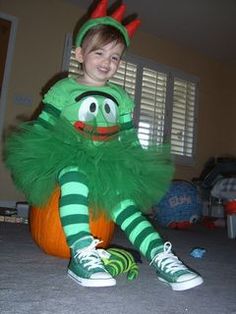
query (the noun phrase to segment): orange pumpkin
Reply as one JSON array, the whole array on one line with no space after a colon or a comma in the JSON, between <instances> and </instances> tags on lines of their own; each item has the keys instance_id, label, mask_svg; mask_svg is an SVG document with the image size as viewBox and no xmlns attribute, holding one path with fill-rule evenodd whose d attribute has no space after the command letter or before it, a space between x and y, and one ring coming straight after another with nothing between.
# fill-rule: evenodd
<instances>
[{"instance_id":1,"label":"orange pumpkin","mask_svg":"<svg viewBox=\"0 0 236 314\"><path fill-rule=\"evenodd\" d=\"M33 207L30 210L30 229L32 236L34 240L41 249L47 254L65 258L70 258L70 250L66 242L65 235L62 228L60 219L59 214L58 206L60 193L58 189L53 194L47 205L43 208ZM113 236L115 226L113 222L108 220L103 214L96 219L90 218L90 227L92 235L103 241L99 246L104 248L108 247Z\"/></svg>"}]
</instances>

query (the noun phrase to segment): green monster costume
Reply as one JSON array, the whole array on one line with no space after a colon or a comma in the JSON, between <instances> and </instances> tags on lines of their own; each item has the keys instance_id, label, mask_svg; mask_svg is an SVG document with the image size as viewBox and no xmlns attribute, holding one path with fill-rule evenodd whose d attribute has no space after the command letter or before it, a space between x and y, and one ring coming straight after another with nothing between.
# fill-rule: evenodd
<instances>
[{"instance_id":1,"label":"green monster costume","mask_svg":"<svg viewBox=\"0 0 236 314\"><path fill-rule=\"evenodd\" d=\"M59 184L61 190L60 207L60 217L67 241L71 248L79 238L90 235L88 207L92 207L96 216L102 211L106 213L108 217L121 227L135 247L150 261L153 257L153 251L164 243L159 235L142 213L148 211L153 203L158 201L166 192L173 174L173 167L167 146L151 147L143 149L138 142L137 133L132 123L132 116L134 105L133 101L123 89L114 84L108 82L105 86L95 87L80 85L74 78L66 78L57 82L46 94L43 99L44 107L37 120L21 125L17 133L13 134L7 141L5 147L5 158L7 167L11 170L15 183L25 194L30 203L39 206L45 203ZM89 28L102 24L110 25L119 29L123 35L128 47L130 37L139 23L137 19L125 28L119 21L119 14L109 17L102 17L97 13L82 27L75 44L79 47Z\"/></svg>"}]
</instances>

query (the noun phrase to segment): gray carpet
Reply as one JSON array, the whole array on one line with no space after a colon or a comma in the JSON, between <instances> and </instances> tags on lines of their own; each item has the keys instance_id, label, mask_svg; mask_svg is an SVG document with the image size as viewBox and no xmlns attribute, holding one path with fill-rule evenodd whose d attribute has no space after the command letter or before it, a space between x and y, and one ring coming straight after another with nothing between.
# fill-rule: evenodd
<instances>
[{"instance_id":1,"label":"gray carpet","mask_svg":"<svg viewBox=\"0 0 236 314\"><path fill-rule=\"evenodd\" d=\"M117 278L117 286L109 288L82 288L66 276L67 260L54 257L44 254L35 244L32 240L27 225L7 223L0 223L0 314L24 313L45 314L72 314L76 313L85 314L106 313L104 314L128 313L143 314L147 313L174 314L218 314L231 314L236 313L236 242L227 238L226 228L219 228L211 230L201 226L196 226L192 229L186 231L161 229L161 233L164 238L171 241L178 256L190 266L201 273L205 281L203 285L184 292L174 292L168 287L160 283L156 277L153 269L142 258L143 262L140 266L140 273L137 280L129 282L124 275ZM117 229L112 243L128 247L132 247L121 232ZM200 259L194 258L189 254L194 247L201 247L207 249L204 257Z\"/></svg>"}]
</instances>

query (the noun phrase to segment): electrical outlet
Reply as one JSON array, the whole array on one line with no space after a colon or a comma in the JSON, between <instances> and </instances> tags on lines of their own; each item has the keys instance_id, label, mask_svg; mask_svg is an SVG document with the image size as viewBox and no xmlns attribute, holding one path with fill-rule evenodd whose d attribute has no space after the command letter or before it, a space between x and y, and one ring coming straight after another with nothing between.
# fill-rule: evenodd
<instances>
[{"instance_id":1,"label":"electrical outlet","mask_svg":"<svg viewBox=\"0 0 236 314\"><path fill-rule=\"evenodd\" d=\"M17 105L31 106L32 104L32 97L27 95L19 94L15 94L14 97L14 104Z\"/></svg>"}]
</instances>

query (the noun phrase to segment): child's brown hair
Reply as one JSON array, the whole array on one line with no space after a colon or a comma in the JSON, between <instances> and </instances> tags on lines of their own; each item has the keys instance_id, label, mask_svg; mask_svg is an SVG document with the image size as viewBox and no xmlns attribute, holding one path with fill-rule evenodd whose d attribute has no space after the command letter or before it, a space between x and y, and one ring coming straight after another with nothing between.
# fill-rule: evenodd
<instances>
[{"instance_id":1,"label":"child's brown hair","mask_svg":"<svg viewBox=\"0 0 236 314\"><path fill-rule=\"evenodd\" d=\"M125 49L125 41L120 31L114 27L109 25L99 25L90 29L86 34L81 45L83 49L86 49L87 45L92 43L91 48L89 52L96 50L114 41L114 45L119 44L119 43L123 44Z\"/></svg>"}]
</instances>

